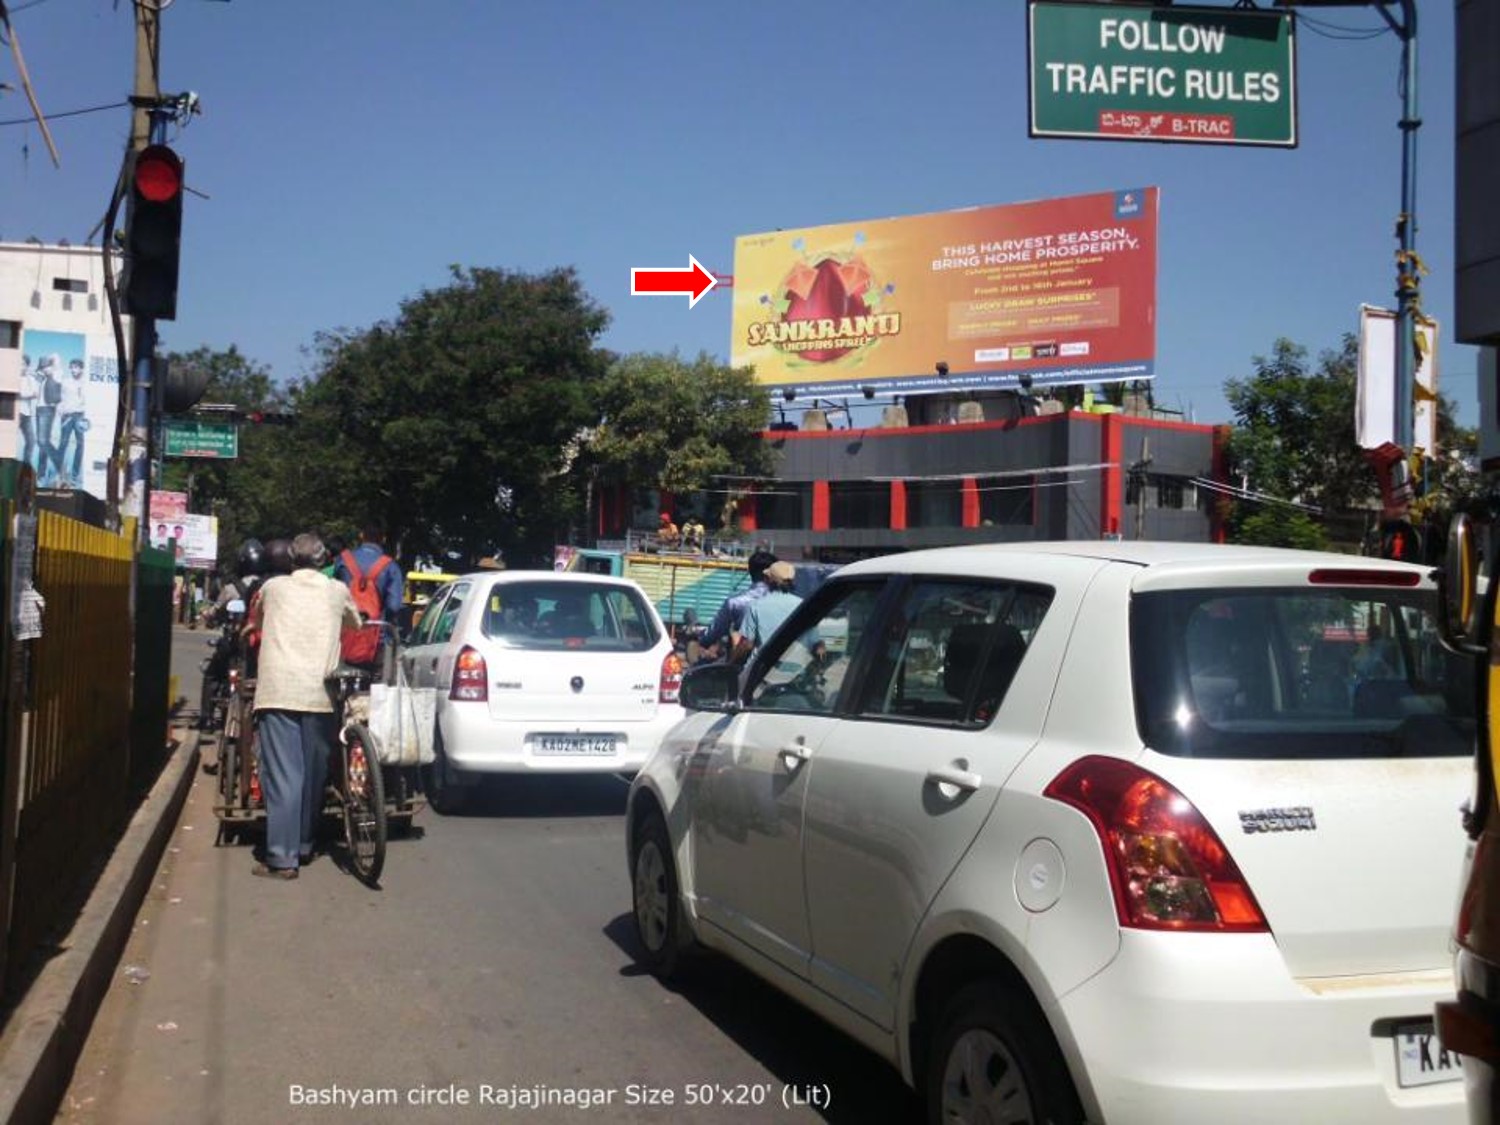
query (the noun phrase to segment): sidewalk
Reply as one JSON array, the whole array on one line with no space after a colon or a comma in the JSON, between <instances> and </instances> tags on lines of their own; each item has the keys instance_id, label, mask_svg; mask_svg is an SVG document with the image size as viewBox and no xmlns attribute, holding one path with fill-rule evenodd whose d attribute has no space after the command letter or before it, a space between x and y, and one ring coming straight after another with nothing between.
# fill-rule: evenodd
<instances>
[{"instance_id":1,"label":"sidewalk","mask_svg":"<svg viewBox=\"0 0 1500 1125\"><path fill-rule=\"evenodd\" d=\"M114 978L116 963L199 768L197 734L181 719L174 719L172 738L174 748L153 789L133 817L69 935L27 991L0 1034L0 1121L20 1125L52 1121L53 1109L67 1087L74 1063L88 1036L95 1015Z\"/></svg>"}]
</instances>

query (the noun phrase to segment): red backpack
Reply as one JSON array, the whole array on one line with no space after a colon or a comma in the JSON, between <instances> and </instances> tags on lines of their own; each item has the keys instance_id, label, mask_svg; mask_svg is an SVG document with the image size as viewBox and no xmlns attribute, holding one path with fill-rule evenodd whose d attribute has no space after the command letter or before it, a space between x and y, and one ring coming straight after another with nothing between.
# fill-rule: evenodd
<instances>
[{"instance_id":1,"label":"red backpack","mask_svg":"<svg viewBox=\"0 0 1500 1125\"><path fill-rule=\"evenodd\" d=\"M341 635L341 657L346 664L373 664L379 656L382 628L376 623L382 619L384 611L380 593L375 580L385 567L393 561L383 553L366 573L361 570L352 551L344 550L339 558L350 577L349 587L356 609L370 622L360 628L346 628Z\"/></svg>"}]
</instances>

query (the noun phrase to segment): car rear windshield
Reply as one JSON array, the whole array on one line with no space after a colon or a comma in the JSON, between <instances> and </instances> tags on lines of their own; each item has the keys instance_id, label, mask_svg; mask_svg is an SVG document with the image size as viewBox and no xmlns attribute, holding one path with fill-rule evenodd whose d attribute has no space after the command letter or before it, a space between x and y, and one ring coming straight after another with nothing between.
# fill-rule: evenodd
<instances>
[{"instance_id":1,"label":"car rear windshield","mask_svg":"<svg viewBox=\"0 0 1500 1125\"><path fill-rule=\"evenodd\" d=\"M657 622L644 598L634 588L612 585L540 580L533 582L500 582L491 587L481 626L484 636L517 648L532 650L581 650L608 652L645 652L656 645L661 636Z\"/></svg>"},{"instance_id":2,"label":"car rear windshield","mask_svg":"<svg viewBox=\"0 0 1500 1125\"><path fill-rule=\"evenodd\" d=\"M1161 752L1189 757L1291 759L1428 757L1472 754L1475 730L1473 659L1445 649L1438 636L1436 594L1431 591L1300 587L1165 591L1137 595L1131 606L1131 659L1138 725L1144 743Z\"/></svg>"}]
</instances>

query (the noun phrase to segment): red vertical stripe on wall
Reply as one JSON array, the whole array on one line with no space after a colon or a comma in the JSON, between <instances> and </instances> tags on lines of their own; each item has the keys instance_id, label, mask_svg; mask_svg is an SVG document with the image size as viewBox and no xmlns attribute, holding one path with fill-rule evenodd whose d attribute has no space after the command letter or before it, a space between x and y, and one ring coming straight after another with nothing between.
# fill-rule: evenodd
<instances>
[{"instance_id":1,"label":"red vertical stripe on wall","mask_svg":"<svg viewBox=\"0 0 1500 1125\"><path fill-rule=\"evenodd\" d=\"M753 491L746 493L740 500L737 508L738 524L740 530L746 532L754 532L758 530L758 519L757 498Z\"/></svg>"},{"instance_id":2,"label":"red vertical stripe on wall","mask_svg":"<svg viewBox=\"0 0 1500 1125\"><path fill-rule=\"evenodd\" d=\"M1103 415L1101 460L1106 466L1102 472L1101 521L1100 535L1120 532L1123 509L1123 439L1124 415L1116 413Z\"/></svg>"},{"instance_id":3,"label":"red vertical stripe on wall","mask_svg":"<svg viewBox=\"0 0 1500 1125\"><path fill-rule=\"evenodd\" d=\"M962 526L966 528L974 528L980 526L980 500L976 478L966 476L962 481L961 489L962 505Z\"/></svg>"},{"instance_id":4,"label":"red vertical stripe on wall","mask_svg":"<svg viewBox=\"0 0 1500 1125\"><path fill-rule=\"evenodd\" d=\"M904 530L908 528L907 517L907 493L906 482L899 480L891 481L890 504L890 529L895 530Z\"/></svg>"},{"instance_id":5,"label":"red vertical stripe on wall","mask_svg":"<svg viewBox=\"0 0 1500 1125\"><path fill-rule=\"evenodd\" d=\"M830 489L828 481L813 481L812 489L811 531L829 531L830 517Z\"/></svg>"},{"instance_id":6,"label":"red vertical stripe on wall","mask_svg":"<svg viewBox=\"0 0 1500 1125\"><path fill-rule=\"evenodd\" d=\"M1212 461L1211 472L1213 480L1220 484L1227 484L1227 443L1232 431L1228 425L1214 426L1212 445ZM1215 493L1210 500L1210 540L1216 543L1225 543L1227 534L1225 523L1222 517L1223 495Z\"/></svg>"}]
</instances>

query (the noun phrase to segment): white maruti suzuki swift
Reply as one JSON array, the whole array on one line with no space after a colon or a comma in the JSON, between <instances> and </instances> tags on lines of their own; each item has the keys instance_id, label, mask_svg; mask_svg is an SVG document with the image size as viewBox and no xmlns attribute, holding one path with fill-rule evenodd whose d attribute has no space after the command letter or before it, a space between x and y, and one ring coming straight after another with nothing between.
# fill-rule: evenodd
<instances>
[{"instance_id":1,"label":"white maruti suzuki swift","mask_svg":"<svg viewBox=\"0 0 1500 1125\"><path fill-rule=\"evenodd\" d=\"M925 1098L932 1122L1283 1123L1459 1122L1463 1119L1460 1064L1433 1038L1433 1003L1453 993L1449 933L1465 842L1460 823L1474 737L1472 664L1439 643L1436 588L1422 567L1330 554L1193 544L1083 542L958 548L902 554L847 566L806 601L745 670L711 666L688 673L681 696L689 711L637 776L628 799L627 846L641 958L663 977L696 945L743 963L890 1061Z\"/></svg>"}]
</instances>

